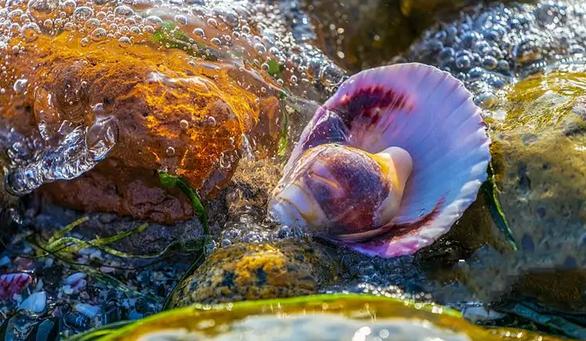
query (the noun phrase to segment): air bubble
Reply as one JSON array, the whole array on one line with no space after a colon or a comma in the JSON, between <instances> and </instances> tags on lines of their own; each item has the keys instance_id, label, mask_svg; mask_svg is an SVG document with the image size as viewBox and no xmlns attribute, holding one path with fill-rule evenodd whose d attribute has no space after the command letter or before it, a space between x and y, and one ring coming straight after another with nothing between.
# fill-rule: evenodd
<instances>
[{"instance_id":1,"label":"air bubble","mask_svg":"<svg viewBox=\"0 0 586 341\"><path fill-rule=\"evenodd\" d=\"M119 38L118 41L119 46L125 48L131 45L132 43L131 39L130 38L126 36L123 36Z\"/></svg>"},{"instance_id":2,"label":"air bubble","mask_svg":"<svg viewBox=\"0 0 586 341\"><path fill-rule=\"evenodd\" d=\"M28 84L28 80L26 79L17 79L13 85L13 89L17 94L21 94L25 92L26 89Z\"/></svg>"},{"instance_id":3,"label":"air bubble","mask_svg":"<svg viewBox=\"0 0 586 341\"><path fill-rule=\"evenodd\" d=\"M204 37L205 35L205 31L201 28L195 28L193 31L194 34L200 37Z\"/></svg>"},{"instance_id":4,"label":"air bubble","mask_svg":"<svg viewBox=\"0 0 586 341\"><path fill-rule=\"evenodd\" d=\"M41 31L38 25L34 23L29 23L25 25L24 25L22 29L22 33L23 39L27 42L32 42L36 40L41 32Z\"/></svg>"},{"instance_id":5,"label":"air bubble","mask_svg":"<svg viewBox=\"0 0 586 341\"><path fill-rule=\"evenodd\" d=\"M101 41L107 38L107 31L103 28L96 28L91 34L91 39L94 41Z\"/></svg>"}]
</instances>

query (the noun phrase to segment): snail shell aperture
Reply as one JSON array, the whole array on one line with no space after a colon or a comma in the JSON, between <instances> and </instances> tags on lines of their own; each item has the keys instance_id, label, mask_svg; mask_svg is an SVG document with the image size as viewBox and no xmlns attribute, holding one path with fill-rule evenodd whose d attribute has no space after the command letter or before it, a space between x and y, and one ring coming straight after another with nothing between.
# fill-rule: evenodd
<instances>
[{"instance_id":1,"label":"snail shell aperture","mask_svg":"<svg viewBox=\"0 0 586 341\"><path fill-rule=\"evenodd\" d=\"M489 139L479 110L472 101L471 95L460 82L447 73L430 66L419 64L398 64L364 71L352 77L342 84L335 95L320 107L302 134L284 170L284 176L273 192L269 205L269 212L273 218L283 224L301 228L313 234L350 247L362 253L387 257L410 254L431 243L447 231L475 199L481 184L486 180L488 164L490 160Z\"/></svg>"}]
</instances>

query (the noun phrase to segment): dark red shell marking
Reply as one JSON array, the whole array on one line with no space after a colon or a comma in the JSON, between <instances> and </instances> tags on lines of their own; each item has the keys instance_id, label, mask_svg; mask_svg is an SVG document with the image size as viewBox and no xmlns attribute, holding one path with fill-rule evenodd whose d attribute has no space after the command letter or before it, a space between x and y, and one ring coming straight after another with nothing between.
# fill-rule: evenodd
<instances>
[{"instance_id":1,"label":"dark red shell marking","mask_svg":"<svg viewBox=\"0 0 586 341\"><path fill-rule=\"evenodd\" d=\"M390 190L389 183L382 178L379 165L364 154L348 150L340 146L330 145L319 149L319 157L313 157L313 162L304 173L303 179L307 187L312 193L326 216L331 223L331 232L335 234L348 234L369 231L375 222L375 212L387 196Z\"/></svg>"},{"instance_id":2,"label":"dark red shell marking","mask_svg":"<svg viewBox=\"0 0 586 341\"><path fill-rule=\"evenodd\" d=\"M28 274L24 273L12 273L10 274L6 274L0 275L0 299L7 299L11 298L14 294L18 293L28 285L32 281L32 277Z\"/></svg>"},{"instance_id":3,"label":"dark red shell marking","mask_svg":"<svg viewBox=\"0 0 586 341\"><path fill-rule=\"evenodd\" d=\"M381 86L373 86L362 88L353 93L344 95L340 101L334 107L328 108L338 113L343 120L347 127L351 128L354 122L359 122L364 124L368 127L377 125L383 117L381 116L391 111L397 111L405 109L411 110L412 106L407 95L399 93L391 89L387 89Z\"/></svg>"}]
</instances>

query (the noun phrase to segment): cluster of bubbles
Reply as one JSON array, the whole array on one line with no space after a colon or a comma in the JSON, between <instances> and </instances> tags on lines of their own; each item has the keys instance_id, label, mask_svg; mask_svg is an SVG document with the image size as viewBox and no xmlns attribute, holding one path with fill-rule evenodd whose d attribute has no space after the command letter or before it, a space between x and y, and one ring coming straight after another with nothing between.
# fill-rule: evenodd
<instances>
[{"instance_id":1,"label":"cluster of bubbles","mask_svg":"<svg viewBox=\"0 0 586 341\"><path fill-rule=\"evenodd\" d=\"M477 103L487 108L492 108L497 102L499 90L518 79L543 70L555 63L582 64L585 56L586 30L584 23L586 16L586 5L583 1L569 0L556 1L545 0L532 4L496 4L488 6L482 5L463 12L458 20L448 23L441 24L427 31L418 43L414 44L402 59L421 62L437 66L449 72L466 83L476 96Z\"/></svg>"},{"instance_id":2,"label":"cluster of bubbles","mask_svg":"<svg viewBox=\"0 0 586 341\"><path fill-rule=\"evenodd\" d=\"M270 90L284 89L287 94L321 100L343 80L344 73L310 43L315 37L312 25L297 1L273 2L252 0L0 0L0 53L18 58L18 54L28 49L34 49L41 36L55 36L69 33L83 49L99 49L103 42L117 41L121 49L142 43L156 49L181 48L193 56L193 63L216 63L216 67L229 67L250 75L251 84L241 84L244 88L259 91L260 98ZM35 141L5 140L0 147L20 151L8 153L12 163L9 185L16 194L30 192L46 182L74 178L93 168L116 143L111 140L101 140L100 145L108 146L95 152L85 142L92 127L74 126L65 134ZM0 89L0 96L12 90L17 93L33 91L27 79L17 79L12 89ZM5 57L1 77L15 77L19 70L11 71L10 59ZM179 42L156 41L153 37L163 31ZM35 145L28 151L23 153L21 145ZM12 138L19 134L9 133L9 126L3 134ZM166 156L174 157L175 151L170 146ZM189 122L182 122L182 129L190 129Z\"/></svg>"},{"instance_id":3,"label":"cluster of bubbles","mask_svg":"<svg viewBox=\"0 0 586 341\"><path fill-rule=\"evenodd\" d=\"M257 67L275 76L281 85L294 86L300 83L318 83L331 87L339 83L343 73L309 43L316 37L311 22L296 0L273 4L262 1L248 0L221 1L217 0L3 0L0 4L0 47L12 46L15 50L26 48L27 44L35 41L41 34L56 35L67 30L79 34L81 45L89 47L101 41L116 39L122 48L137 43L149 42L154 34L163 28L173 29L172 35L180 34L185 37L184 48L189 49L191 43L197 50L202 42L212 49L220 51L218 55L230 62ZM8 44L14 38L18 38L23 44ZM280 78L281 74L286 75L286 79Z\"/></svg>"}]
</instances>

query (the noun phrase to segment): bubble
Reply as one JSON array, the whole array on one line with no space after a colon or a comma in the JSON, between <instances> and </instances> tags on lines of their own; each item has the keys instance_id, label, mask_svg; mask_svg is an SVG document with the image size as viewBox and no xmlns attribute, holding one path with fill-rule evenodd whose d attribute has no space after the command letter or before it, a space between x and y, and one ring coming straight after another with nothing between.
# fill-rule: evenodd
<instances>
[{"instance_id":1,"label":"bubble","mask_svg":"<svg viewBox=\"0 0 586 341\"><path fill-rule=\"evenodd\" d=\"M121 47L125 48L133 44L130 38L126 36L123 36L118 39L118 45Z\"/></svg>"},{"instance_id":2,"label":"bubble","mask_svg":"<svg viewBox=\"0 0 586 341\"><path fill-rule=\"evenodd\" d=\"M36 40L41 32L41 31L38 25L34 23L28 23L22 27L22 35L23 39L27 42L32 42Z\"/></svg>"},{"instance_id":3,"label":"bubble","mask_svg":"<svg viewBox=\"0 0 586 341\"><path fill-rule=\"evenodd\" d=\"M254 45L254 49L260 54L262 54L266 53L266 47L261 43L257 43Z\"/></svg>"},{"instance_id":4,"label":"bubble","mask_svg":"<svg viewBox=\"0 0 586 341\"><path fill-rule=\"evenodd\" d=\"M100 28L95 29L91 34L91 39L96 42L101 41L107 38L107 31L103 28L100 27Z\"/></svg>"},{"instance_id":5,"label":"bubble","mask_svg":"<svg viewBox=\"0 0 586 341\"><path fill-rule=\"evenodd\" d=\"M114 13L117 16L126 17L134 15L134 11L129 7L125 5L120 5L115 8Z\"/></svg>"},{"instance_id":6,"label":"bubble","mask_svg":"<svg viewBox=\"0 0 586 341\"><path fill-rule=\"evenodd\" d=\"M30 14L37 20L41 21L52 17L54 11L59 8L59 0L31 0L28 5L28 9Z\"/></svg>"},{"instance_id":7,"label":"bubble","mask_svg":"<svg viewBox=\"0 0 586 341\"><path fill-rule=\"evenodd\" d=\"M83 22L89 19L93 16L94 12L93 11L90 7L85 6L81 6L77 8L76 8L74 12L73 13L73 17L75 21L79 22Z\"/></svg>"},{"instance_id":8,"label":"bubble","mask_svg":"<svg viewBox=\"0 0 586 341\"><path fill-rule=\"evenodd\" d=\"M498 63L497 59L491 56L486 56L482 61L483 68L484 67L490 70L491 70L495 69L498 65Z\"/></svg>"},{"instance_id":9,"label":"bubble","mask_svg":"<svg viewBox=\"0 0 586 341\"><path fill-rule=\"evenodd\" d=\"M85 37L80 40L80 45L83 47L87 47L91 42L89 38L87 37Z\"/></svg>"},{"instance_id":10,"label":"bubble","mask_svg":"<svg viewBox=\"0 0 586 341\"><path fill-rule=\"evenodd\" d=\"M164 21L159 17L157 16L149 16L145 18L145 23L152 26L156 29L160 28L162 25Z\"/></svg>"},{"instance_id":11,"label":"bubble","mask_svg":"<svg viewBox=\"0 0 586 341\"><path fill-rule=\"evenodd\" d=\"M53 20L50 19L46 19L43 23L43 27L48 30L50 30L54 27L54 23Z\"/></svg>"},{"instance_id":12,"label":"bubble","mask_svg":"<svg viewBox=\"0 0 586 341\"><path fill-rule=\"evenodd\" d=\"M203 28L195 28L193 31L194 34L200 37L204 37L205 36L205 32Z\"/></svg>"},{"instance_id":13,"label":"bubble","mask_svg":"<svg viewBox=\"0 0 586 341\"><path fill-rule=\"evenodd\" d=\"M188 21L187 17L183 15L176 15L174 18L174 19L178 24L183 25L187 25Z\"/></svg>"},{"instance_id":14,"label":"bubble","mask_svg":"<svg viewBox=\"0 0 586 341\"><path fill-rule=\"evenodd\" d=\"M218 26L217 20L213 18L209 18L207 21L207 24L211 26L216 27Z\"/></svg>"},{"instance_id":15,"label":"bubble","mask_svg":"<svg viewBox=\"0 0 586 341\"><path fill-rule=\"evenodd\" d=\"M166 150L167 157L168 156L174 156L176 152L175 149L176 148L170 147L169 146Z\"/></svg>"},{"instance_id":16,"label":"bubble","mask_svg":"<svg viewBox=\"0 0 586 341\"><path fill-rule=\"evenodd\" d=\"M96 18L91 18L87 20L84 26L86 29L90 31L95 29L100 26L100 21Z\"/></svg>"},{"instance_id":17,"label":"bubble","mask_svg":"<svg viewBox=\"0 0 586 341\"><path fill-rule=\"evenodd\" d=\"M187 130L189 127L189 122L186 120L181 120L180 122L180 126L182 130Z\"/></svg>"},{"instance_id":18,"label":"bubble","mask_svg":"<svg viewBox=\"0 0 586 341\"><path fill-rule=\"evenodd\" d=\"M209 116L205 119L204 123L205 125L210 126L216 126L216 119L214 118L215 117Z\"/></svg>"},{"instance_id":19,"label":"bubble","mask_svg":"<svg viewBox=\"0 0 586 341\"><path fill-rule=\"evenodd\" d=\"M13 85L13 89L17 94L21 94L25 92L28 84L28 80L26 79L17 79Z\"/></svg>"}]
</instances>

